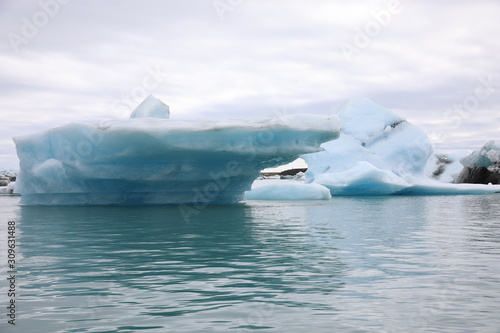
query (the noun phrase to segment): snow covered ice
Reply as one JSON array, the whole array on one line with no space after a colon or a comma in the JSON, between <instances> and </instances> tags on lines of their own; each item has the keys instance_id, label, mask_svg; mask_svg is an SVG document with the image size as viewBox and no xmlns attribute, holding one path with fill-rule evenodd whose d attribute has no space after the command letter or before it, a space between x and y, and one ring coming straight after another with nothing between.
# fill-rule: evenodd
<instances>
[{"instance_id":1,"label":"snow covered ice","mask_svg":"<svg viewBox=\"0 0 500 333\"><path fill-rule=\"evenodd\" d=\"M168 119L169 111L167 106L153 97L149 97L133 113L131 119L112 121L100 124L73 123L31 135L14 138L20 163L20 171L15 190L22 195L20 204L31 205L143 205L192 204L199 208L211 203L232 203L240 201L262 169L289 163L301 155L321 151L320 144L337 138L339 134L338 119L334 116L289 115L278 118L229 120L220 121L212 120L188 121Z\"/></svg>"}]
</instances>

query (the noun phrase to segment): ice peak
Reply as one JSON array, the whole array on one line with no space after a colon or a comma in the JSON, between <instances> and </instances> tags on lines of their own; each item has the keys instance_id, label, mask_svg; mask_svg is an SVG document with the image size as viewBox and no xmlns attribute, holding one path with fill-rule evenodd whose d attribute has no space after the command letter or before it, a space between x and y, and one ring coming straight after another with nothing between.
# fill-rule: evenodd
<instances>
[{"instance_id":1,"label":"ice peak","mask_svg":"<svg viewBox=\"0 0 500 333\"><path fill-rule=\"evenodd\" d=\"M150 95L134 109L129 118L155 118L168 119L170 114L169 106L164 103L152 95Z\"/></svg>"},{"instance_id":2,"label":"ice peak","mask_svg":"<svg viewBox=\"0 0 500 333\"><path fill-rule=\"evenodd\" d=\"M379 133L389 126L393 128L398 124L405 120L391 111L379 105L367 98L356 98L354 99L346 100L339 103L333 108L332 113L338 115L341 125L343 133L349 134L359 139L372 136L376 133Z\"/></svg>"}]
</instances>

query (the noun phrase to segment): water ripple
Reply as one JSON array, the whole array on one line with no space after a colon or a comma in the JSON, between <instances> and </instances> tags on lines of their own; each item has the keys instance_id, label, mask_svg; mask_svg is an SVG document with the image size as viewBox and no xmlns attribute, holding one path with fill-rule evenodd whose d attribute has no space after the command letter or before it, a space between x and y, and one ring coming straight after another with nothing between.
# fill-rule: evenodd
<instances>
[{"instance_id":1,"label":"water ripple","mask_svg":"<svg viewBox=\"0 0 500 333\"><path fill-rule=\"evenodd\" d=\"M316 332L496 332L500 324L500 268L497 264L500 251L500 206L496 196L469 196L437 197L407 197L335 198L327 202L294 203L272 202L254 202L243 205L205 208L187 224L176 207L19 207L9 201L10 210L2 206L3 217L18 220L21 265L20 269L19 332L215 332L224 331L303 332L309 330Z\"/></svg>"}]
</instances>

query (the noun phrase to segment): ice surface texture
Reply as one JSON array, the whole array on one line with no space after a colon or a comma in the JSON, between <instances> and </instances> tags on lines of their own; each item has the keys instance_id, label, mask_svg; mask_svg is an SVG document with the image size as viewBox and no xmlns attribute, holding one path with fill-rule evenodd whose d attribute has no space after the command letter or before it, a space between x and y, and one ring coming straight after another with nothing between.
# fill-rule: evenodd
<instances>
[{"instance_id":1,"label":"ice surface texture","mask_svg":"<svg viewBox=\"0 0 500 333\"><path fill-rule=\"evenodd\" d=\"M338 137L339 133L338 119L334 116L328 117L305 115L290 115L277 118L254 120L231 120L221 121L209 120L191 121L151 118L161 106L156 100L149 99L150 106L135 112L134 118L97 125L80 123L74 123L35 134L14 138L20 163L20 171L15 190L22 195L20 204L31 205L145 205L192 204L198 207L216 203L233 203L242 200L244 191L249 190L252 183L263 168L276 166L293 161L300 155L320 151L320 144Z\"/></svg>"}]
</instances>

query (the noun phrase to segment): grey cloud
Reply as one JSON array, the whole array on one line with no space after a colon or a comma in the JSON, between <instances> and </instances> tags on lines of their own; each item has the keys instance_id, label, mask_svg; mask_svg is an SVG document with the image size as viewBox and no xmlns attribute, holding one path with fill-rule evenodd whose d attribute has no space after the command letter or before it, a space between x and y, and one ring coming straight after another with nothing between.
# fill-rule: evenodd
<instances>
[{"instance_id":1,"label":"grey cloud","mask_svg":"<svg viewBox=\"0 0 500 333\"><path fill-rule=\"evenodd\" d=\"M0 111L17 121L6 124L10 130L1 134L0 139L6 142L13 135L67 121L104 117L127 117L127 108L117 110L113 106L127 98L128 108L139 102L129 97L143 79L148 66L160 66L164 76L157 86L149 92L161 98L172 108L172 117L237 117L251 115L271 116L275 111L320 113L328 112L336 101L347 98L367 97L410 118L429 132L447 124L442 119L443 111L473 93L478 77L499 73L496 59L500 49L498 18L500 4L496 1L399 1L404 8L348 63L339 46L342 42L354 43L358 28L362 29L373 17L372 12L386 9L387 1L346 2L321 0L317 2L244 0L220 19L212 1L73 1L61 6L56 16L15 54L5 34L20 31L23 16L29 18L40 9L39 1L31 0L20 2L0 2L0 59L4 65L0 70ZM500 105L500 83L497 91L481 104L474 116L474 124L464 120L459 130L463 136L449 136L449 146L471 146L470 142L495 133L491 119ZM38 118L37 126L27 122Z\"/></svg>"}]
</instances>

